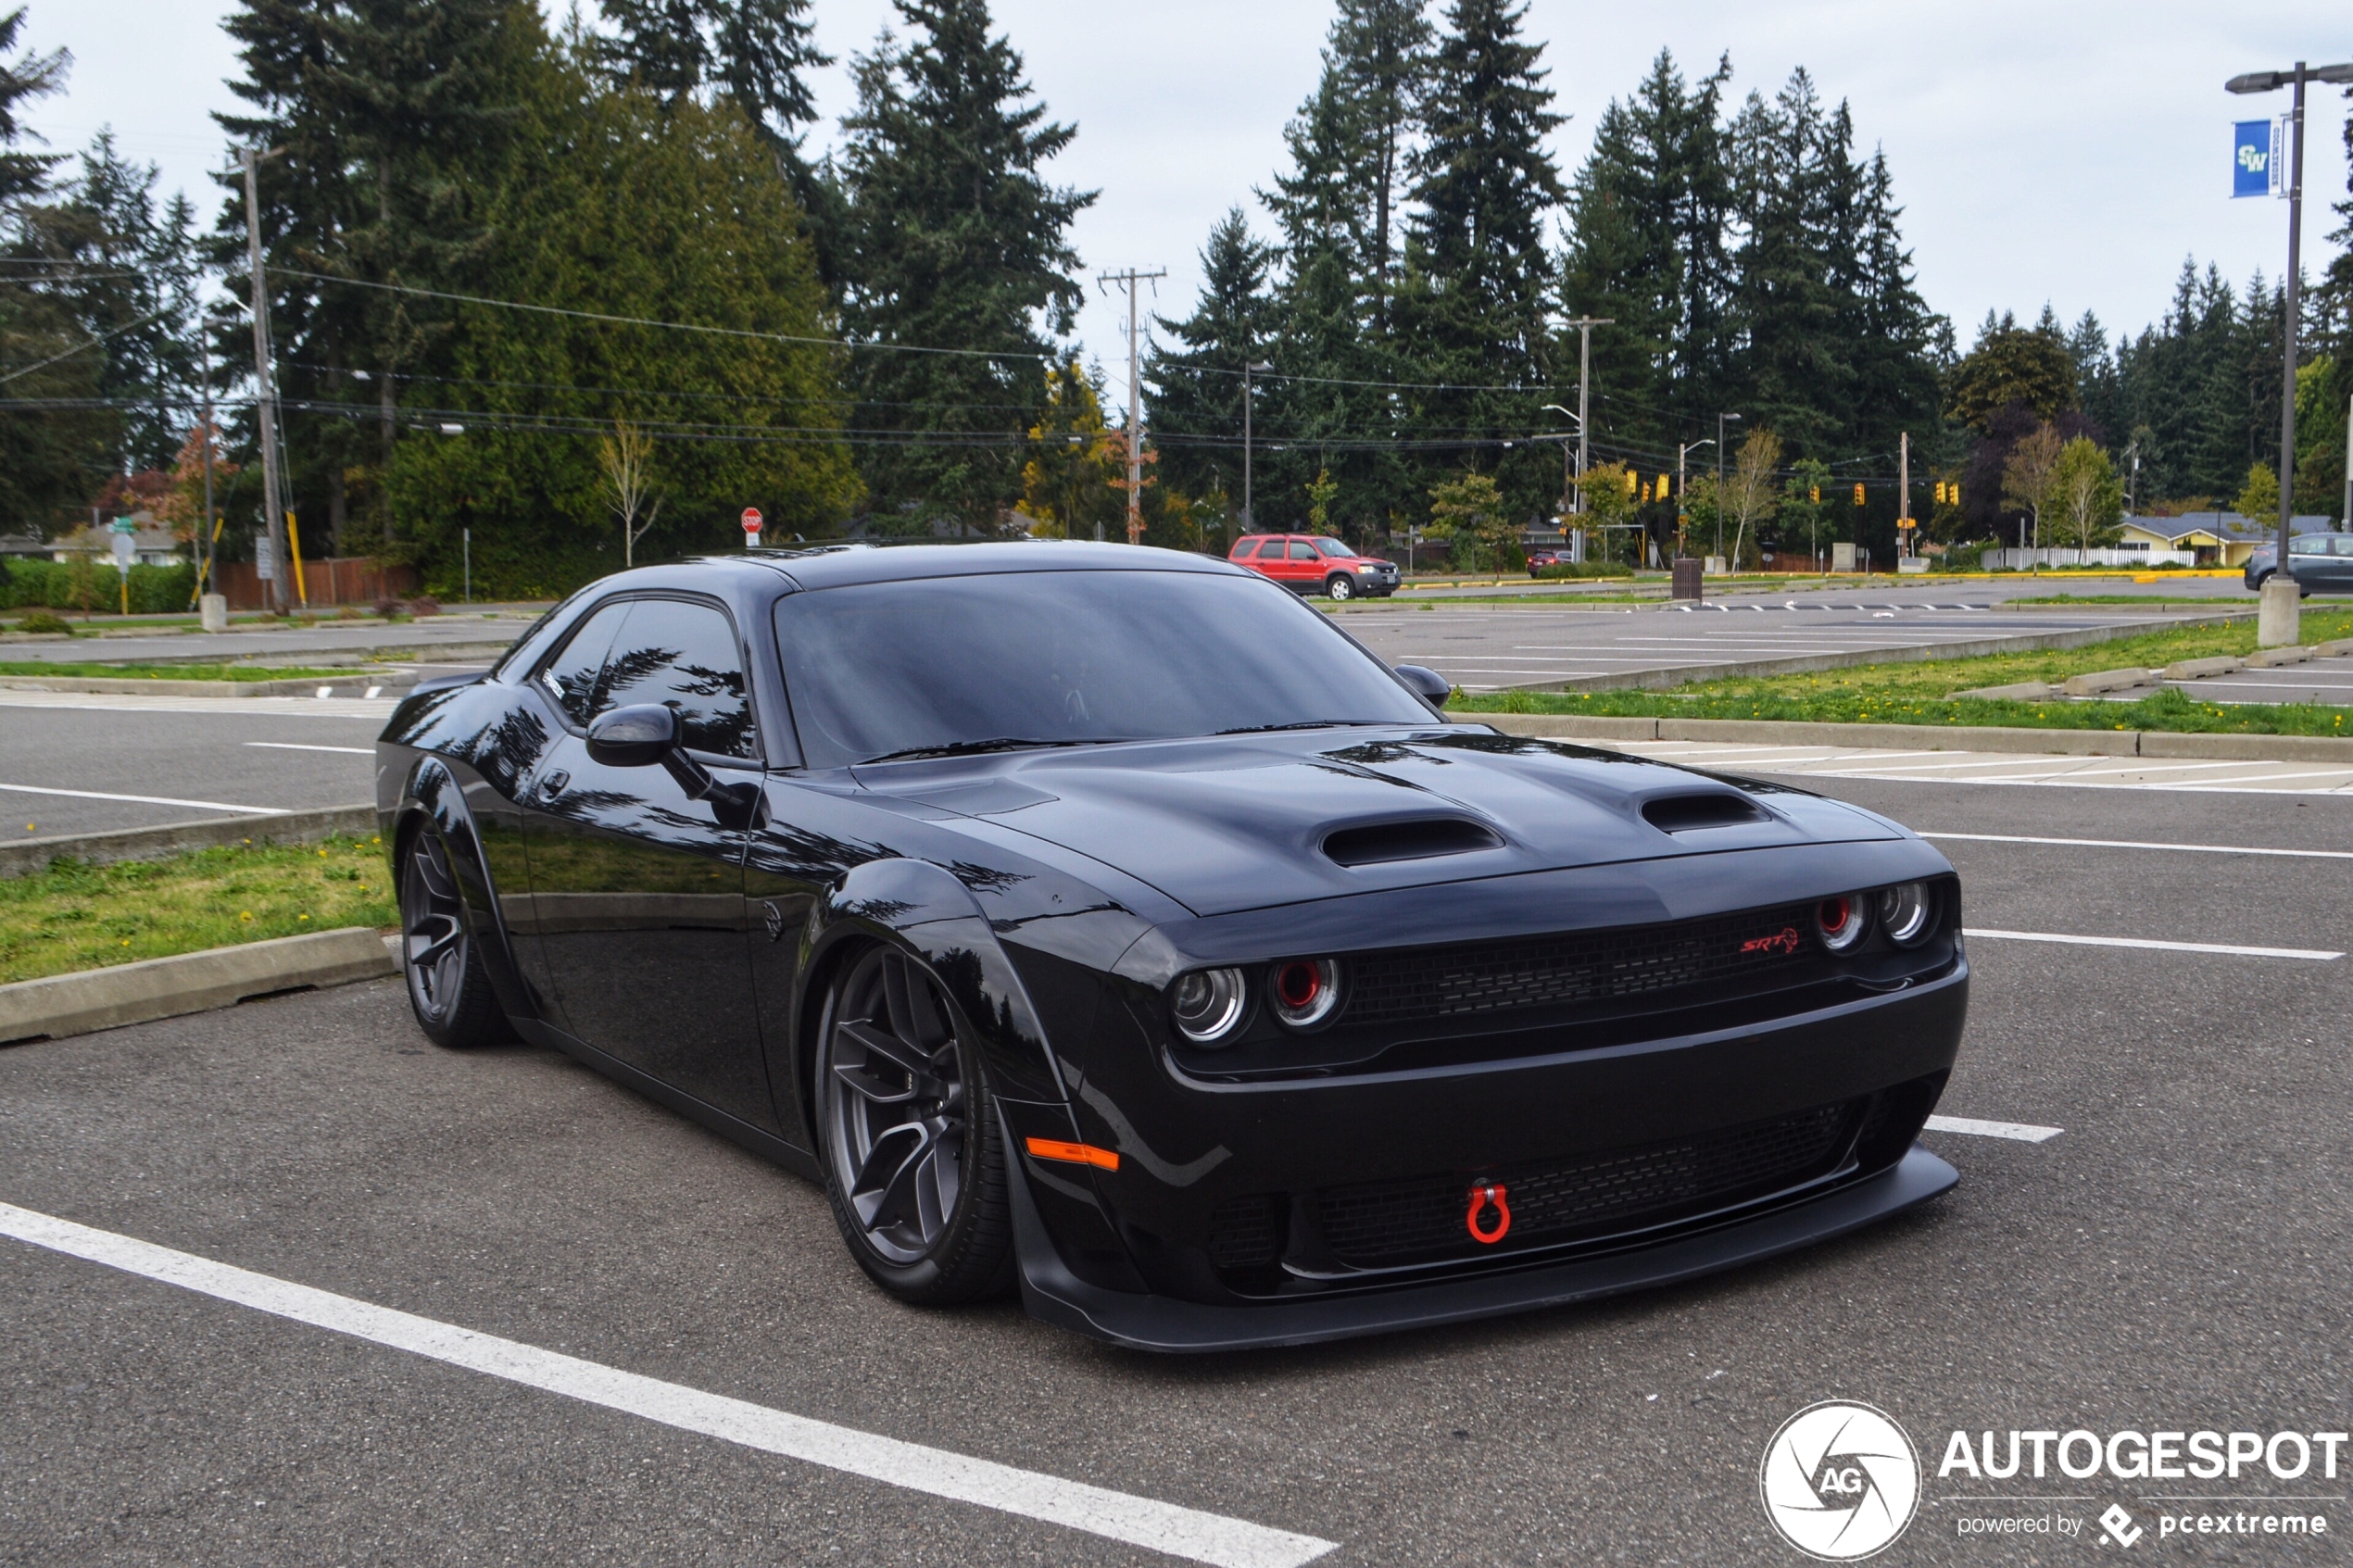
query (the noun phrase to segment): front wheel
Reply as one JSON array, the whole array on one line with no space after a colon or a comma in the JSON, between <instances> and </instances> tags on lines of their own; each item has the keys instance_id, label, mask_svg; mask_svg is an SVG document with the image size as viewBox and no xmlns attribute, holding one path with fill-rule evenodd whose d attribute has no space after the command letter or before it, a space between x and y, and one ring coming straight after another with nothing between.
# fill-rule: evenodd
<instances>
[{"instance_id":1,"label":"front wheel","mask_svg":"<svg viewBox=\"0 0 2353 1568\"><path fill-rule=\"evenodd\" d=\"M895 949L876 947L853 961L832 990L822 1027L816 1089L823 1173L837 1223L856 1262L887 1292L911 1304L949 1305L1000 1294L1013 1284L1013 1260L1004 1149L976 1047L935 976L916 960Z\"/></svg>"},{"instance_id":2,"label":"front wheel","mask_svg":"<svg viewBox=\"0 0 2353 1568\"><path fill-rule=\"evenodd\" d=\"M1328 596L1335 601L1345 601L1354 597L1355 586L1353 580L1347 575L1336 573L1327 580L1326 590Z\"/></svg>"},{"instance_id":3,"label":"front wheel","mask_svg":"<svg viewBox=\"0 0 2353 1568\"><path fill-rule=\"evenodd\" d=\"M508 1023L493 994L479 946L472 937L461 895L443 845L430 827L421 827L412 834L402 858L399 901L403 972L416 1020L429 1038L445 1047L464 1048L494 1043L506 1037Z\"/></svg>"}]
</instances>

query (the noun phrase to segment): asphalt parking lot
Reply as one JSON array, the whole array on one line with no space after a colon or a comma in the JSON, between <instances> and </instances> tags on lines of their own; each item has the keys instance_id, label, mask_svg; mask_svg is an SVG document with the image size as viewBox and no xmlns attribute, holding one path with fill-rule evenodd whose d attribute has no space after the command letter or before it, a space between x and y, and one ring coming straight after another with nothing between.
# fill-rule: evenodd
<instances>
[{"instance_id":1,"label":"asphalt parking lot","mask_svg":"<svg viewBox=\"0 0 2353 1568\"><path fill-rule=\"evenodd\" d=\"M24 838L240 817L260 821L278 811L357 804L373 799L372 744L395 704L384 699L159 697L0 690L0 837Z\"/></svg>"},{"instance_id":2,"label":"asphalt parking lot","mask_svg":"<svg viewBox=\"0 0 2353 1568\"><path fill-rule=\"evenodd\" d=\"M1703 668L1814 655L1917 648L2100 627L2157 628L2173 618L2161 608L2002 610L1948 590L1935 600L1818 595L1806 599L1713 601L1696 610L1655 606L1574 609L1463 605L1420 610L1408 604L1346 611L1345 628L1389 662L1428 665L1464 690L1481 691L1654 670Z\"/></svg>"},{"instance_id":3,"label":"asphalt parking lot","mask_svg":"<svg viewBox=\"0 0 2353 1568\"><path fill-rule=\"evenodd\" d=\"M848 1262L819 1192L553 1054L515 1047L460 1056L426 1046L392 983L255 1003L233 1010L0 1053L1 1229L46 1215L206 1261L168 1266L115 1242L121 1266L0 1238L6 1419L0 1422L0 1562L1164 1563L1179 1558L1126 1543L1141 1532L1201 1561L1362 1563L1800 1562L1768 1530L1756 1495L1760 1454L1781 1421L1824 1398L1868 1400L1907 1429L1928 1466L1923 1507L1886 1562L2050 1562L2107 1549L2095 1515L2116 1503L2147 1525L2172 1493L2230 1494L2202 1506L2322 1513L2330 1534L2296 1542L2140 1538L2135 1557L2339 1562L2353 1517L2344 1476L2208 1484L1938 1477L1948 1433L2022 1429L2340 1431L2348 1425L2347 959L2249 957L2245 948L2322 954L2347 944L2353 801L2147 788L1995 789L1950 778L1823 776L1806 782L1941 834L1965 887L1976 972L1970 1032L1942 1112L2036 1129L2029 1137L1926 1135L1964 1176L1958 1190L1891 1224L1775 1262L1592 1307L1317 1348L1201 1360L1147 1360L1035 1325L1012 1305L936 1313L890 1305ZM2026 1514L2075 1520L2073 1537L1964 1537L1963 1520ZM258 1309L207 1293L220 1264L253 1272ZM724 1437L693 1428L713 1395L740 1401ZM296 1286L430 1321L321 1307ZM872 1480L874 1437L912 1468Z\"/></svg>"}]
</instances>

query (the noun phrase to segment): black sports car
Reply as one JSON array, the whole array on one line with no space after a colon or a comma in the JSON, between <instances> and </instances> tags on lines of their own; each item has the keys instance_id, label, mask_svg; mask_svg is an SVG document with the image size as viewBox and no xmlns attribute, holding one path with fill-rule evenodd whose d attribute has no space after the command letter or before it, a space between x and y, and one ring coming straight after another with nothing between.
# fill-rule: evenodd
<instances>
[{"instance_id":1,"label":"black sports car","mask_svg":"<svg viewBox=\"0 0 2353 1568\"><path fill-rule=\"evenodd\" d=\"M1036 1316L1129 1346L1193 1350L1307 1341L1561 1303L1741 1263L1853 1229L1946 1190L1955 1172L1913 1143L1955 1062L1968 988L1957 878L1937 850L1878 816L1814 796L1445 721L1439 676L1385 665L1288 590L1218 560L1118 545L1016 543L765 551L609 577L556 608L484 676L426 684L398 708L379 743L379 810L400 888L409 993L425 1033L450 1047L516 1034L559 1048L824 1185L851 1254L881 1287L908 1301L950 1303L1018 1286Z\"/></svg>"}]
</instances>

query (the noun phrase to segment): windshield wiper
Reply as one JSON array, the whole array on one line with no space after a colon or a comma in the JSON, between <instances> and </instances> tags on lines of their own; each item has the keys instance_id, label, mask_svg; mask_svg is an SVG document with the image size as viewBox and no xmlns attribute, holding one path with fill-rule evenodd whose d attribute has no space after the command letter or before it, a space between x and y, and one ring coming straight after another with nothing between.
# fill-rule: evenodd
<instances>
[{"instance_id":1,"label":"windshield wiper","mask_svg":"<svg viewBox=\"0 0 2353 1568\"><path fill-rule=\"evenodd\" d=\"M1246 726L1213 732L1218 735L1227 735L1339 727L1385 727L1403 721L1361 720L1312 720Z\"/></svg>"},{"instance_id":2,"label":"windshield wiper","mask_svg":"<svg viewBox=\"0 0 2353 1568\"><path fill-rule=\"evenodd\" d=\"M1046 748L1114 743L1109 740L1094 739L1051 740L1017 737L997 737L988 739L957 742L927 746L911 747L862 759L861 766L888 760L954 757L1037 748Z\"/></svg>"}]
</instances>

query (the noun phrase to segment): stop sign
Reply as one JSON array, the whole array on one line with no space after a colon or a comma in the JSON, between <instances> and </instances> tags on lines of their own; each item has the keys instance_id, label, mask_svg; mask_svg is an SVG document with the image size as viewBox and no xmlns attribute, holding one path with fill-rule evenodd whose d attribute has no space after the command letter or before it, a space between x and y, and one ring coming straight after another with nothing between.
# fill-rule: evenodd
<instances>
[{"instance_id":1,"label":"stop sign","mask_svg":"<svg viewBox=\"0 0 2353 1568\"><path fill-rule=\"evenodd\" d=\"M763 521L761 513L755 508L747 507L741 514L741 524L746 533L758 533L761 529Z\"/></svg>"}]
</instances>

